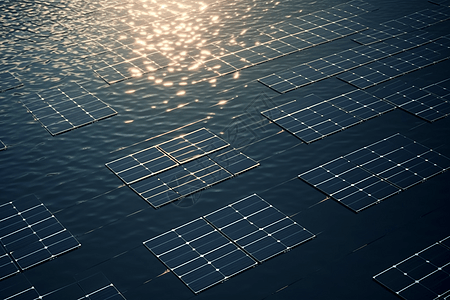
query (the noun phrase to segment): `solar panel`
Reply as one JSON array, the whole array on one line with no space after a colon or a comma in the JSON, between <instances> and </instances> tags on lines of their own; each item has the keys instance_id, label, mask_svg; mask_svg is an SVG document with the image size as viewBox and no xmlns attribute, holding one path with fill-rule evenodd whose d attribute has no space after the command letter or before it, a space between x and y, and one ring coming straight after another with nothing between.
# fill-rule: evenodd
<instances>
[{"instance_id":1,"label":"solar panel","mask_svg":"<svg viewBox=\"0 0 450 300\"><path fill-rule=\"evenodd\" d=\"M446 20L450 18L450 14L438 9L426 9L413 13L398 19L389 21L381 24L375 28L370 29L361 33L358 33L358 37L351 39L360 44L367 45L389 39L417 29L422 29Z\"/></svg>"},{"instance_id":2,"label":"solar panel","mask_svg":"<svg viewBox=\"0 0 450 300\"><path fill-rule=\"evenodd\" d=\"M338 78L359 88L366 88L390 79L448 58L449 39L445 37L434 39L427 38L427 32L413 32L379 43L368 46L361 46L309 62L295 67L289 70L269 75L258 79L259 82L280 93L284 93L333 76L338 75Z\"/></svg>"},{"instance_id":3,"label":"solar panel","mask_svg":"<svg viewBox=\"0 0 450 300\"><path fill-rule=\"evenodd\" d=\"M450 250L446 243L447 238L428 247L418 252L378 274L373 277L376 281L404 299L408 300L423 299L443 299L443 296L450 291L450 278L449 274L450 258Z\"/></svg>"},{"instance_id":4,"label":"solar panel","mask_svg":"<svg viewBox=\"0 0 450 300\"><path fill-rule=\"evenodd\" d=\"M1 280L17 273L19 273L19 270L11 258L6 252L3 247L3 246L0 245L0 280Z\"/></svg>"},{"instance_id":5,"label":"solar panel","mask_svg":"<svg viewBox=\"0 0 450 300\"><path fill-rule=\"evenodd\" d=\"M408 112L429 122L433 122L445 117L450 114L450 102L446 100L450 98L446 95L450 94L447 90L440 85L447 83L446 79L445 82L436 83L424 88L420 88L405 82L401 83L396 82L386 86L374 92L374 95L379 97Z\"/></svg>"},{"instance_id":6,"label":"solar panel","mask_svg":"<svg viewBox=\"0 0 450 300\"><path fill-rule=\"evenodd\" d=\"M315 99L316 104L305 108L300 102L295 100L268 110L261 112L261 114L276 124L306 143L310 143L316 141L334 133L338 132L361 122L361 120L355 116L314 95L308 95L305 99Z\"/></svg>"},{"instance_id":7,"label":"solar panel","mask_svg":"<svg viewBox=\"0 0 450 300\"><path fill-rule=\"evenodd\" d=\"M0 206L0 241L7 251L22 270L24 270L81 246L74 236L68 231L34 195L32 195L4 204Z\"/></svg>"},{"instance_id":8,"label":"solar panel","mask_svg":"<svg viewBox=\"0 0 450 300\"><path fill-rule=\"evenodd\" d=\"M0 298L9 300L32 299L39 299L39 294L23 274L18 274L20 275L13 276L0 281Z\"/></svg>"},{"instance_id":9,"label":"solar panel","mask_svg":"<svg viewBox=\"0 0 450 300\"><path fill-rule=\"evenodd\" d=\"M422 145L400 134L396 134L380 141L355 151L344 156L348 161L366 170L387 181L404 190L429 178L450 169L450 159L433 150Z\"/></svg>"},{"instance_id":10,"label":"solar panel","mask_svg":"<svg viewBox=\"0 0 450 300\"><path fill-rule=\"evenodd\" d=\"M160 173L185 163L227 147L229 144L205 128L200 129L173 139L153 147L148 148L129 155L106 164L106 166L124 182L127 184L131 184Z\"/></svg>"},{"instance_id":11,"label":"solar panel","mask_svg":"<svg viewBox=\"0 0 450 300\"><path fill-rule=\"evenodd\" d=\"M444 37L434 41L419 39L417 41L419 46L383 59L375 61L339 75L336 77L360 89L365 89L413 71L432 65L450 58L449 47L442 43L448 43L448 38Z\"/></svg>"},{"instance_id":12,"label":"solar panel","mask_svg":"<svg viewBox=\"0 0 450 300\"><path fill-rule=\"evenodd\" d=\"M399 189L369 172L362 168L350 162L344 157L340 157L306 172L302 173L298 177L309 184L318 189L330 197L356 212L358 212L372 205L376 204L400 191Z\"/></svg>"},{"instance_id":13,"label":"solar panel","mask_svg":"<svg viewBox=\"0 0 450 300\"><path fill-rule=\"evenodd\" d=\"M1 72L0 75L0 92L5 92L5 91L19 87L23 85L20 81L19 79L18 79L13 75L9 72Z\"/></svg>"},{"instance_id":14,"label":"solar panel","mask_svg":"<svg viewBox=\"0 0 450 300\"><path fill-rule=\"evenodd\" d=\"M205 128L197 130L152 147L140 151L108 163L105 165L135 192L155 208L185 197L247 171L260 164L237 150L228 148L229 144Z\"/></svg>"},{"instance_id":15,"label":"solar panel","mask_svg":"<svg viewBox=\"0 0 450 300\"><path fill-rule=\"evenodd\" d=\"M32 95L22 96L20 100L40 123L46 128L48 132L54 136L115 115L118 113L104 102L77 83L73 83L65 87L55 88Z\"/></svg>"},{"instance_id":16,"label":"solar panel","mask_svg":"<svg viewBox=\"0 0 450 300\"><path fill-rule=\"evenodd\" d=\"M228 238L249 254L260 263L279 254L287 251L294 247L315 237L315 235L282 213L257 195L254 194L207 215L204 218Z\"/></svg>"},{"instance_id":17,"label":"solar panel","mask_svg":"<svg viewBox=\"0 0 450 300\"><path fill-rule=\"evenodd\" d=\"M226 238L202 218L199 218L195 220L144 242L145 246L162 262L188 287L196 294L239 273L251 267L256 265L256 262L247 254Z\"/></svg>"}]
</instances>

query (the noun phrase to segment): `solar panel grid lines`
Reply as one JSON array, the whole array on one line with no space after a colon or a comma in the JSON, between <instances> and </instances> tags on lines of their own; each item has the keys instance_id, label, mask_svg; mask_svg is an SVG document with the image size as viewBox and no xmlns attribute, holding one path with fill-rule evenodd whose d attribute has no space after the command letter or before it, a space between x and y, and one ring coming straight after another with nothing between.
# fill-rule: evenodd
<instances>
[{"instance_id":1,"label":"solar panel grid lines","mask_svg":"<svg viewBox=\"0 0 450 300\"><path fill-rule=\"evenodd\" d=\"M0 281L0 298L7 300L30 299L39 299L40 296L36 289L28 280L23 274L20 274L4 279Z\"/></svg>"},{"instance_id":2,"label":"solar panel grid lines","mask_svg":"<svg viewBox=\"0 0 450 300\"><path fill-rule=\"evenodd\" d=\"M248 156L239 151L234 148L227 149L223 149L209 155L207 156L216 163L234 176L237 176L256 167L260 165L260 163L254 160Z\"/></svg>"},{"instance_id":3,"label":"solar panel grid lines","mask_svg":"<svg viewBox=\"0 0 450 300\"><path fill-rule=\"evenodd\" d=\"M401 83L396 82L386 86L373 93L376 96L408 112L429 122L433 122L450 115L450 102L447 100L450 93L445 87L441 86L447 84L448 79L426 87L420 88L405 82Z\"/></svg>"},{"instance_id":4,"label":"solar panel grid lines","mask_svg":"<svg viewBox=\"0 0 450 300\"><path fill-rule=\"evenodd\" d=\"M22 270L30 268L45 261L55 258L57 256L82 246L77 240L47 209L35 196L31 195L0 206L1 220L0 241L12 258Z\"/></svg>"},{"instance_id":5,"label":"solar panel grid lines","mask_svg":"<svg viewBox=\"0 0 450 300\"><path fill-rule=\"evenodd\" d=\"M6 71L7 72L0 72L0 92L4 92L11 89L17 88L24 85L23 84L23 83L17 78L12 74L10 72Z\"/></svg>"},{"instance_id":6,"label":"solar panel grid lines","mask_svg":"<svg viewBox=\"0 0 450 300\"><path fill-rule=\"evenodd\" d=\"M407 300L424 299L445 299L449 294L450 290L449 286L450 282L449 268L450 264L450 250L446 242L447 238L432 245L418 252L374 276L373 279L388 289L402 298Z\"/></svg>"},{"instance_id":7,"label":"solar panel grid lines","mask_svg":"<svg viewBox=\"0 0 450 300\"><path fill-rule=\"evenodd\" d=\"M21 271L19 269L10 256L4 249L2 245L0 245L0 280L1 280L8 277L18 273Z\"/></svg>"},{"instance_id":8,"label":"solar panel grid lines","mask_svg":"<svg viewBox=\"0 0 450 300\"><path fill-rule=\"evenodd\" d=\"M8 149L7 148L6 144L4 144L0 139L0 151Z\"/></svg>"},{"instance_id":9,"label":"solar panel grid lines","mask_svg":"<svg viewBox=\"0 0 450 300\"><path fill-rule=\"evenodd\" d=\"M53 136L64 133L69 131L95 122L116 115L116 111L93 94L89 92L78 83L72 83L65 87L56 88L30 95L22 96L19 100L27 109L42 125Z\"/></svg>"},{"instance_id":10,"label":"solar panel grid lines","mask_svg":"<svg viewBox=\"0 0 450 300\"><path fill-rule=\"evenodd\" d=\"M299 178L357 213L375 204L377 204L393 195L397 194L401 190L376 176L362 168L351 163L343 157L340 157L304 173L298 175Z\"/></svg>"},{"instance_id":11,"label":"solar panel grid lines","mask_svg":"<svg viewBox=\"0 0 450 300\"><path fill-rule=\"evenodd\" d=\"M276 255L284 252L315 237L315 235L289 218L257 195L254 194L238 201L155 237L143 243L152 253L186 285L196 294L208 288L250 268Z\"/></svg>"},{"instance_id":12,"label":"solar panel grid lines","mask_svg":"<svg viewBox=\"0 0 450 300\"><path fill-rule=\"evenodd\" d=\"M186 224L144 242L145 246L162 262L187 286L196 294L241 272L256 265L258 263L240 249L202 218L198 218Z\"/></svg>"},{"instance_id":13,"label":"solar panel grid lines","mask_svg":"<svg viewBox=\"0 0 450 300\"><path fill-rule=\"evenodd\" d=\"M426 180L449 169L450 165L450 159L437 152L418 143L400 134L396 134L326 163L299 175L299 178L356 212L358 212L391 196Z\"/></svg>"},{"instance_id":14,"label":"solar panel grid lines","mask_svg":"<svg viewBox=\"0 0 450 300\"><path fill-rule=\"evenodd\" d=\"M211 224L232 241L257 261L261 263L267 260L315 237L315 235L300 225L295 222L256 194L254 194L213 212L203 217Z\"/></svg>"}]
</instances>

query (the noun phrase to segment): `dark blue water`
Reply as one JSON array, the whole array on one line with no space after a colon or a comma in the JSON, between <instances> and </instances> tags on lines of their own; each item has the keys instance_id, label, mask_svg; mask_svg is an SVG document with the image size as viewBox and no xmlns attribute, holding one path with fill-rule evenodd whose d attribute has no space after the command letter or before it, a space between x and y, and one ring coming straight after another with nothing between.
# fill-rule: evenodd
<instances>
[{"instance_id":1,"label":"dark blue water","mask_svg":"<svg viewBox=\"0 0 450 300\"><path fill-rule=\"evenodd\" d=\"M90 67L96 60L95 56L81 57L73 45L84 37L97 34L113 13L133 24L134 31L155 44L168 44L166 52L173 56L193 48L188 38L210 41L237 39L244 30L252 32L259 27L344 3L338 0L316 1L254 1L244 0L211 2L204 10L199 2L185 1L186 7L174 7L172 2L160 1L173 9L156 8L150 3L114 4L109 14L77 15L75 11L88 12L91 8L80 1L1 1L2 20L0 47L1 61L25 86L0 94L0 138L9 148L0 152L0 205L31 193L36 195L77 238L83 244L80 248L22 273L42 295L96 273L102 273L129 299L343 299L398 299L395 295L372 280L372 276L450 234L449 219L450 173L444 173L356 214L298 179L297 175L321 164L398 132L450 157L450 117L430 124L399 109L308 145L263 118L259 112L292 99L299 99L312 93L326 99L351 91L353 87L334 77L288 93L282 96L257 82L258 78L306 62L357 46L349 37L296 53L209 81L191 84L202 75L199 70L187 71L188 58L175 66L110 85L97 76ZM315 239L207 290L196 296L143 246L141 242L247 196L256 193L317 235ZM258 168L156 210L138 196L105 167L105 163L202 127L206 127L261 164ZM72 82L73 79L118 111L116 116L52 137L18 100L22 96ZM378 10L364 15L363 20L368 26L436 6L424 0L370 1ZM403 76L406 81L423 86L448 78L449 60ZM434 34L449 34L449 20L426 29Z\"/></svg>"}]
</instances>

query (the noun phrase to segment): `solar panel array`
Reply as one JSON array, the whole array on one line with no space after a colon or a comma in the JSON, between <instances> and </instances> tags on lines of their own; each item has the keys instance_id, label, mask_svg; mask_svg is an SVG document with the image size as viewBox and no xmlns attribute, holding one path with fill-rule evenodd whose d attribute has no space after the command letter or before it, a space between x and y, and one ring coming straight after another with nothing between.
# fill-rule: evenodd
<instances>
[{"instance_id":1,"label":"solar panel array","mask_svg":"<svg viewBox=\"0 0 450 300\"><path fill-rule=\"evenodd\" d=\"M9 72L1 72L0 75L0 92L2 92L19 87L23 85L19 79L18 79L13 75Z\"/></svg>"},{"instance_id":2,"label":"solar panel array","mask_svg":"<svg viewBox=\"0 0 450 300\"><path fill-rule=\"evenodd\" d=\"M397 77L420 69L437 63L450 58L450 36L445 36L434 41L410 50L376 61L370 63L339 75L338 78L360 89L365 89Z\"/></svg>"},{"instance_id":3,"label":"solar panel array","mask_svg":"<svg viewBox=\"0 0 450 300\"><path fill-rule=\"evenodd\" d=\"M23 274L18 274L20 275L13 276L0 281L0 298L8 300L20 300L39 299L39 294Z\"/></svg>"},{"instance_id":4,"label":"solar panel array","mask_svg":"<svg viewBox=\"0 0 450 300\"><path fill-rule=\"evenodd\" d=\"M446 8L439 8L435 9L425 9L405 16L396 20L392 20L382 23L375 28L371 28L365 31L360 33L354 38L351 40L363 45L368 45L401 35L418 29L422 29L427 27L449 19L450 17L450 10Z\"/></svg>"},{"instance_id":5,"label":"solar panel array","mask_svg":"<svg viewBox=\"0 0 450 300\"><path fill-rule=\"evenodd\" d=\"M81 246L77 240L56 218L33 194L15 201L4 204L0 206L0 241L13 260L17 263L21 270L24 270Z\"/></svg>"},{"instance_id":6,"label":"solar panel array","mask_svg":"<svg viewBox=\"0 0 450 300\"><path fill-rule=\"evenodd\" d=\"M73 83L65 87L57 88L53 88L49 90L26 96L22 96L20 100L40 123L46 128L48 132L54 136L97 121L113 116L117 114L115 110L77 83Z\"/></svg>"},{"instance_id":7,"label":"solar panel array","mask_svg":"<svg viewBox=\"0 0 450 300\"><path fill-rule=\"evenodd\" d=\"M448 298L450 290L450 237L447 238L432 245L420 251L376 275L373 278L388 289L404 299L409 300L444 299Z\"/></svg>"},{"instance_id":8,"label":"solar panel array","mask_svg":"<svg viewBox=\"0 0 450 300\"><path fill-rule=\"evenodd\" d=\"M315 237L315 235L291 219L257 195L254 194L205 216L203 217L229 239L235 243L247 253L260 263L288 250Z\"/></svg>"},{"instance_id":9,"label":"solar panel array","mask_svg":"<svg viewBox=\"0 0 450 300\"><path fill-rule=\"evenodd\" d=\"M19 272L19 270L8 253L4 250L3 246L0 245L0 280L1 280L15 274Z\"/></svg>"},{"instance_id":10,"label":"solar panel array","mask_svg":"<svg viewBox=\"0 0 450 300\"><path fill-rule=\"evenodd\" d=\"M407 60L409 56L422 55L429 55L428 59L422 61L427 63L431 60L446 59L448 50L448 43L449 39L445 37L438 39L431 39L427 37L428 33L424 32L408 33L384 42L377 43L369 46L360 46L347 50L297 66L289 70L269 75L258 79L259 82L280 93L284 93L342 73L345 73L338 77L349 81L354 85L358 85L360 81L366 82L366 78L356 77L346 78L346 76L352 76L350 70L357 68L364 70L362 66L384 59L388 63L393 55L399 54L398 59L403 58ZM394 76L398 76L396 69L406 72L416 69L416 66L400 60L391 72L395 72ZM368 77L367 79L385 80L386 76L380 72L389 72L391 66L387 66L377 73ZM412 49L416 48L424 45L419 51L407 53ZM419 63L421 60L414 61L410 56L411 63ZM425 45L432 42L435 42L430 45ZM391 60L397 60L397 57Z\"/></svg>"},{"instance_id":11,"label":"solar panel array","mask_svg":"<svg viewBox=\"0 0 450 300\"><path fill-rule=\"evenodd\" d=\"M135 192L155 208L190 195L220 182L238 175L259 165L259 164L247 156L234 149L229 148L229 144L205 128L194 131L160 144L126 156L106 164L106 166Z\"/></svg>"},{"instance_id":12,"label":"solar panel array","mask_svg":"<svg viewBox=\"0 0 450 300\"><path fill-rule=\"evenodd\" d=\"M313 238L313 234L276 209L258 196L254 194L207 215L190 222L144 242L145 246L162 262L185 284L196 294L206 289L254 266L259 263Z\"/></svg>"},{"instance_id":13,"label":"solar panel array","mask_svg":"<svg viewBox=\"0 0 450 300\"><path fill-rule=\"evenodd\" d=\"M373 92L374 95L391 103L396 106L429 122L433 122L445 117L450 114L450 80L447 79L423 88L420 88L405 82L401 83L396 82L386 86L375 92Z\"/></svg>"},{"instance_id":14,"label":"solar panel array","mask_svg":"<svg viewBox=\"0 0 450 300\"><path fill-rule=\"evenodd\" d=\"M367 27L361 24L357 16L366 13L375 9L375 7L365 2L356 0L327 9L305 15L300 17L270 25L258 29L260 34L259 39L263 42L251 47L242 46L238 44L234 45L232 51L221 45L221 41L213 43L190 52L190 55L204 65L218 76L222 76L261 63L347 36L367 29Z\"/></svg>"},{"instance_id":15,"label":"solar panel array","mask_svg":"<svg viewBox=\"0 0 450 300\"><path fill-rule=\"evenodd\" d=\"M450 168L450 159L437 152L399 134L392 136L331 161L299 175L298 177L356 212L360 211L414 185L424 181Z\"/></svg>"},{"instance_id":16,"label":"solar panel array","mask_svg":"<svg viewBox=\"0 0 450 300\"><path fill-rule=\"evenodd\" d=\"M285 130L307 143L313 142L379 115L394 109L393 106L363 91L356 90L325 101L317 96L313 95L306 96L303 100L316 102L316 104L309 106L305 108L301 101L295 100L262 112L261 114Z\"/></svg>"}]
</instances>

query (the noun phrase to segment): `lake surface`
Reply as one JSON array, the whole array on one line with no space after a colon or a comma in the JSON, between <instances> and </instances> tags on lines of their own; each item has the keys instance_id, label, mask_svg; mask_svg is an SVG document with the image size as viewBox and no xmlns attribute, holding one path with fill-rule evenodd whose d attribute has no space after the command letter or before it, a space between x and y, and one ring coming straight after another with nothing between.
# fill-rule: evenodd
<instances>
[{"instance_id":1,"label":"lake surface","mask_svg":"<svg viewBox=\"0 0 450 300\"><path fill-rule=\"evenodd\" d=\"M297 178L298 174L396 133L400 133L450 158L450 117L430 123L399 109L395 110L307 145L263 117L260 112L293 99L299 100L312 93L326 100L355 89L350 85L333 77L281 95L258 82L258 78L357 46L350 36L301 51L216 78L210 78L212 73L201 67L192 68L195 45L221 41L230 45L256 43L260 37L258 28L345 3L339 0L313 1L168 1L95 2L71 1L11 1L0 2L0 59L2 71L8 71L21 81L23 86L0 93L0 139L7 147L0 155L0 205L33 193L81 243L81 247L21 273L43 295L98 273L108 278L126 299L396 299L396 295L373 280L373 276L430 245L450 235L448 216L450 209L450 172L440 174L357 214ZM255 193L316 235L314 239L195 295L143 245L144 241L245 197ZM109 162L203 127L207 128L259 163L258 167L185 198L155 209L137 195L104 165ZM117 115L53 137L27 110L19 99L57 87L70 86L74 80L117 111ZM134 77L109 85L92 70L100 66L100 60L115 60L105 54L95 54L94 44L86 42L96 36L104 36L110 28L124 24L130 28L130 36L170 57L175 64L145 74L133 73ZM360 22L369 27L425 9L439 8L426 0L369 1L377 10L361 15ZM449 78L450 60L404 75L400 79L421 87ZM424 29L431 35L449 35L449 20Z\"/></svg>"}]
</instances>

